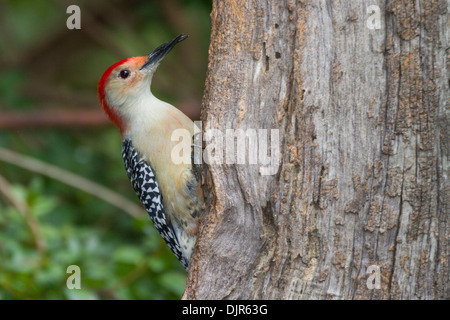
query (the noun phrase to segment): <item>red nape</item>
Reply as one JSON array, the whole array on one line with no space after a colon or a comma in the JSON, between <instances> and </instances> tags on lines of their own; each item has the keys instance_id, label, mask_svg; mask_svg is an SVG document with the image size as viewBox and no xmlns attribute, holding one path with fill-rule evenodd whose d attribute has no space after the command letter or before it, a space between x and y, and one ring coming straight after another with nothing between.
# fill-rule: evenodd
<instances>
[{"instance_id":1,"label":"red nape","mask_svg":"<svg viewBox=\"0 0 450 320\"><path fill-rule=\"evenodd\" d=\"M108 116L111 121L118 127L119 131L123 134L125 128L122 120L118 114L110 107L106 100L106 96L105 89L106 83L111 74L114 69L133 58L128 58L120 61L110 66L103 74L98 84L98 96L101 105L103 109Z\"/></svg>"}]
</instances>

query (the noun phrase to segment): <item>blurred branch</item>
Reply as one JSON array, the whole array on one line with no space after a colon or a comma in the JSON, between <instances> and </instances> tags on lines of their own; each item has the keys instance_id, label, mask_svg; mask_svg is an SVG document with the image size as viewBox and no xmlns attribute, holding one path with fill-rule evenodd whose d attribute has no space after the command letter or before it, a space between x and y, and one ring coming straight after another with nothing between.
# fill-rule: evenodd
<instances>
[{"instance_id":1,"label":"blurred branch","mask_svg":"<svg viewBox=\"0 0 450 320\"><path fill-rule=\"evenodd\" d=\"M10 112L0 112L0 129L12 129L36 127L57 127L80 126L97 126L109 123L108 119L100 108L92 109L94 108L83 108L85 109L71 110L67 109L63 110L42 110L24 113Z\"/></svg>"},{"instance_id":2,"label":"blurred branch","mask_svg":"<svg viewBox=\"0 0 450 320\"><path fill-rule=\"evenodd\" d=\"M64 85L55 87L54 83L43 82L42 79L34 78L30 78L20 92L25 96L40 101L47 101L56 102L56 104L72 105L89 106L97 99L96 90L90 90L86 92L79 90L69 90Z\"/></svg>"},{"instance_id":3,"label":"blurred branch","mask_svg":"<svg viewBox=\"0 0 450 320\"><path fill-rule=\"evenodd\" d=\"M109 120L99 106L89 108L75 109L65 109L51 110L39 109L39 111L23 112L16 112L6 111L0 112L0 130L11 129L27 129L35 127L54 127L61 128L86 126L93 127L105 125L109 123ZM195 100L194 100L175 105L189 117L194 120L199 119L199 108L200 102Z\"/></svg>"},{"instance_id":4,"label":"blurred branch","mask_svg":"<svg viewBox=\"0 0 450 320\"><path fill-rule=\"evenodd\" d=\"M39 224L38 219L30 213L29 207L26 203L22 201L16 196L11 192L11 185L4 177L0 175L0 191L11 203L18 211L21 214L30 230L36 249L40 252L44 252L47 246L44 238L42 235Z\"/></svg>"},{"instance_id":5,"label":"blurred branch","mask_svg":"<svg viewBox=\"0 0 450 320\"><path fill-rule=\"evenodd\" d=\"M144 211L141 207L130 201L121 195L107 188L87 179L55 166L27 156L0 147L0 160L25 169L44 175L73 187L81 190L97 197L123 210L134 218L139 219L143 219L145 215Z\"/></svg>"}]
</instances>

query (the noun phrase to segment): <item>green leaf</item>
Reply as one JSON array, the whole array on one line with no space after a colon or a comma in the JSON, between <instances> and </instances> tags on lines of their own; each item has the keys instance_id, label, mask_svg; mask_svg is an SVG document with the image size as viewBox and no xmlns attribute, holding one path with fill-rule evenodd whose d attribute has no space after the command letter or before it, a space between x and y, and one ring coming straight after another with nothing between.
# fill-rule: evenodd
<instances>
[{"instance_id":1,"label":"green leaf","mask_svg":"<svg viewBox=\"0 0 450 320\"><path fill-rule=\"evenodd\" d=\"M136 248L137 247L127 246L121 246L115 251L113 255L113 259L118 262L133 264L134 265L139 263L143 258L143 252Z\"/></svg>"},{"instance_id":2,"label":"green leaf","mask_svg":"<svg viewBox=\"0 0 450 320\"><path fill-rule=\"evenodd\" d=\"M42 196L38 196L35 200L31 208L30 208L32 212L33 213L38 217L44 216L45 215L49 213L56 208L57 204L56 200L52 198Z\"/></svg>"},{"instance_id":3,"label":"green leaf","mask_svg":"<svg viewBox=\"0 0 450 320\"><path fill-rule=\"evenodd\" d=\"M89 290L83 288L83 284L81 284L81 289L71 289L65 288L64 293L67 299L72 300L98 300L98 296L93 292Z\"/></svg>"},{"instance_id":4,"label":"green leaf","mask_svg":"<svg viewBox=\"0 0 450 320\"><path fill-rule=\"evenodd\" d=\"M186 279L186 275L176 272L169 272L162 274L159 279L161 283L161 286L176 294L181 296L183 293L185 287Z\"/></svg>"}]
</instances>

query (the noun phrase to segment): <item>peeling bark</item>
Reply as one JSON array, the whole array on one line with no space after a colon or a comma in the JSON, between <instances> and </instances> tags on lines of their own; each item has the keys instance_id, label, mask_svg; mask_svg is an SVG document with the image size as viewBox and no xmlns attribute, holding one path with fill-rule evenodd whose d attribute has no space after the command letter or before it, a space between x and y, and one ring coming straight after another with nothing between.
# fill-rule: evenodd
<instances>
[{"instance_id":1,"label":"peeling bark","mask_svg":"<svg viewBox=\"0 0 450 320\"><path fill-rule=\"evenodd\" d=\"M241 164L208 165L205 191L207 204L184 295L184 299L449 299L449 154L449 84L448 3L440 0L400 0L370 3L380 7L381 28L372 30L366 26L368 1L292 0L283 1L215 0L211 17L212 27L208 72L202 110L203 127L219 129L279 129L281 157L280 167L275 175L261 176L259 165ZM371 264L380 267L381 289L369 289L367 282Z\"/></svg>"}]
</instances>

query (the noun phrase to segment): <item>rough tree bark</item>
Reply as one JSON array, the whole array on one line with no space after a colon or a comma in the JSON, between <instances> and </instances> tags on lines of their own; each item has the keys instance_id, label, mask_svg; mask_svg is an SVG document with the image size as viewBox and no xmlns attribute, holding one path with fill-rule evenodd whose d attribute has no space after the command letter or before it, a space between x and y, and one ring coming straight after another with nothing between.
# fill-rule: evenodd
<instances>
[{"instance_id":1,"label":"rough tree bark","mask_svg":"<svg viewBox=\"0 0 450 320\"><path fill-rule=\"evenodd\" d=\"M448 157L450 152L448 117L449 86L448 7L446 0L344 1L320 0L215 0L211 16L212 28L207 79L202 111L203 128L279 129L281 160L276 175L262 176L257 165L209 165L205 191L208 202L184 295L185 299L449 299L449 208ZM368 268L373 265L380 267L381 289L368 289ZM378 6L381 20L380 28L373 29L376 10L369 5Z\"/></svg>"}]
</instances>

